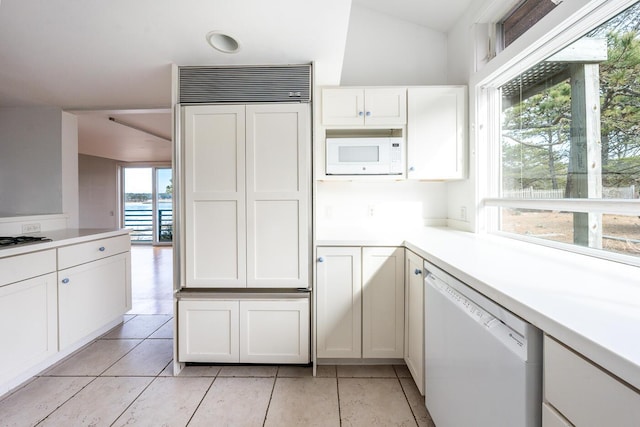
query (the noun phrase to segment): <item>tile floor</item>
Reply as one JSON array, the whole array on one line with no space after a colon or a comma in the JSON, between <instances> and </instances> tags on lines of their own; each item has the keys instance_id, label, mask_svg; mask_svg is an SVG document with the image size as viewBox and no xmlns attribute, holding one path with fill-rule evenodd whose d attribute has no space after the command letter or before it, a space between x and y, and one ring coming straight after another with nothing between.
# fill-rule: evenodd
<instances>
[{"instance_id":1,"label":"tile floor","mask_svg":"<svg viewBox=\"0 0 640 427\"><path fill-rule=\"evenodd\" d=\"M0 426L187 426L434 426L406 366L318 366L317 377L312 377L311 368L295 366L187 366L178 377L172 374L173 333L171 309L171 291L170 278L171 248L134 247L132 251L133 313L125 316L125 322L10 393L0 398Z\"/></svg>"},{"instance_id":2,"label":"tile floor","mask_svg":"<svg viewBox=\"0 0 640 427\"><path fill-rule=\"evenodd\" d=\"M433 426L420 395L405 365L362 366L318 366L317 378L312 377L310 367L290 366L188 366L175 378L172 373L172 324L170 315L126 315L126 322L44 372L0 401L0 425L9 426L212 426Z\"/></svg>"}]
</instances>

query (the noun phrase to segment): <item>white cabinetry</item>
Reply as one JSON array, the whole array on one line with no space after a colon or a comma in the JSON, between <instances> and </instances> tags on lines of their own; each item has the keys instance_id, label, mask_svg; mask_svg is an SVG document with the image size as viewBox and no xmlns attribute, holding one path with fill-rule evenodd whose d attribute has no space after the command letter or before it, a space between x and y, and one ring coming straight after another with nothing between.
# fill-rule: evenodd
<instances>
[{"instance_id":1,"label":"white cabinetry","mask_svg":"<svg viewBox=\"0 0 640 427\"><path fill-rule=\"evenodd\" d=\"M362 252L362 284L363 288L362 311L363 350L361 355L365 358L402 358L404 349L404 249L391 247L363 247Z\"/></svg>"},{"instance_id":2,"label":"white cabinetry","mask_svg":"<svg viewBox=\"0 0 640 427\"><path fill-rule=\"evenodd\" d=\"M105 325L121 316L131 308L130 259L130 239L127 235L58 248L58 298L59 344L61 351L77 343Z\"/></svg>"},{"instance_id":3,"label":"white cabinetry","mask_svg":"<svg viewBox=\"0 0 640 427\"><path fill-rule=\"evenodd\" d=\"M179 330L178 354L179 362L235 363L309 363L309 298L273 299L230 299L202 298L200 299L183 299L178 302Z\"/></svg>"},{"instance_id":4,"label":"white cabinetry","mask_svg":"<svg viewBox=\"0 0 640 427\"><path fill-rule=\"evenodd\" d=\"M362 256L360 247L319 247L317 251L318 259L316 274L315 290L317 306L317 351L318 357L342 358L360 358L362 353L362 308L361 304L362 290L362 277L361 264Z\"/></svg>"},{"instance_id":5,"label":"white cabinetry","mask_svg":"<svg viewBox=\"0 0 640 427\"><path fill-rule=\"evenodd\" d=\"M235 300L208 300L180 300L178 304L178 333L179 339L178 352L180 362L209 362L232 363L239 361L239 302Z\"/></svg>"},{"instance_id":6,"label":"white cabinetry","mask_svg":"<svg viewBox=\"0 0 640 427\"><path fill-rule=\"evenodd\" d=\"M344 87L340 88L323 88L322 93L322 125L327 126L403 126L407 123L406 102L406 88L357 88Z\"/></svg>"},{"instance_id":7,"label":"white cabinetry","mask_svg":"<svg viewBox=\"0 0 640 427\"><path fill-rule=\"evenodd\" d=\"M184 108L185 188L185 286L197 288L304 288L308 287L309 202L309 161L310 141L308 104L281 104L273 105L191 106Z\"/></svg>"},{"instance_id":8,"label":"white cabinetry","mask_svg":"<svg viewBox=\"0 0 640 427\"><path fill-rule=\"evenodd\" d=\"M465 150L467 138L466 99L467 90L465 86L434 86L430 87L412 87L407 90L407 157L408 179L433 180L463 179L466 173L465 166Z\"/></svg>"},{"instance_id":9,"label":"white cabinetry","mask_svg":"<svg viewBox=\"0 0 640 427\"><path fill-rule=\"evenodd\" d=\"M404 342L404 253L402 248L380 247L319 247L317 251L318 259L316 287L317 315L317 356L323 358L403 358Z\"/></svg>"},{"instance_id":10,"label":"white cabinetry","mask_svg":"<svg viewBox=\"0 0 640 427\"><path fill-rule=\"evenodd\" d=\"M256 300L240 301L240 363L309 363L309 341L310 327L309 298L303 299L279 300Z\"/></svg>"},{"instance_id":11,"label":"white cabinetry","mask_svg":"<svg viewBox=\"0 0 640 427\"><path fill-rule=\"evenodd\" d=\"M424 296L424 260L410 250L405 250L405 257L406 268L405 275L405 339L404 360L421 394L425 395L424 384Z\"/></svg>"},{"instance_id":12,"label":"white cabinetry","mask_svg":"<svg viewBox=\"0 0 640 427\"><path fill-rule=\"evenodd\" d=\"M0 339L2 343L2 351L0 351L0 384L4 384L20 375L39 363L44 361L58 351L57 332L57 297L55 267L56 259L55 249L0 259L0 270L3 274L0 278ZM7 391L4 387L0 391L0 395Z\"/></svg>"},{"instance_id":13,"label":"white cabinetry","mask_svg":"<svg viewBox=\"0 0 640 427\"><path fill-rule=\"evenodd\" d=\"M544 386L543 427L568 425L583 426L602 426L607 425L620 427L637 426L640 419L640 393L572 350L545 335L544 340Z\"/></svg>"}]
</instances>

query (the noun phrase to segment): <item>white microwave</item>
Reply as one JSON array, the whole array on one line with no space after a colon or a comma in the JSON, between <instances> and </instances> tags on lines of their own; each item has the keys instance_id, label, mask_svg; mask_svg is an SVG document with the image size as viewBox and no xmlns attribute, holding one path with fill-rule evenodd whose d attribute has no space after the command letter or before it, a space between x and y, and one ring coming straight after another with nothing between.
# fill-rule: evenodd
<instances>
[{"instance_id":1,"label":"white microwave","mask_svg":"<svg viewBox=\"0 0 640 427\"><path fill-rule=\"evenodd\" d=\"M400 137L349 137L333 138L326 138L326 175L402 175L404 168L404 139Z\"/></svg>"}]
</instances>

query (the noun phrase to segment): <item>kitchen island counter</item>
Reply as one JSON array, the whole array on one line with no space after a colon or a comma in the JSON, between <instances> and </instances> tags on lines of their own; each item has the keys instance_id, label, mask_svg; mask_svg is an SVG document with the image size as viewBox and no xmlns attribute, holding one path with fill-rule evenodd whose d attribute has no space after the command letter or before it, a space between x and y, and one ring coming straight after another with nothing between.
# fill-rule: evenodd
<instances>
[{"instance_id":1,"label":"kitchen island counter","mask_svg":"<svg viewBox=\"0 0 640 427\"><path fill-rule=\"evenodd\" d=\"M131 309L131 263L129 230L87 229L62 229L48 231L38 234L53 240L8 247L0 250L0 325L14 325L0 330L0 340L4 346L0 356L0 395L12 389L106 332L123 321L123 315Z\"/></svg>"}]
</instances>

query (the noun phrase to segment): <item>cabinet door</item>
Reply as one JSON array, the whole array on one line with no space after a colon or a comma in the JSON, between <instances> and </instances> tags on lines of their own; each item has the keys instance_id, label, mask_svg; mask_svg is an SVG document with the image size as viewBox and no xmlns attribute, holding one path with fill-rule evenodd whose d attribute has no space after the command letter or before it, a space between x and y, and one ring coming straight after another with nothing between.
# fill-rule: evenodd
<instances>
[{"instance_id":1,"label":"cabinet door","mask_svg":"<svg viewBox=\"0 0 640 427\"><path fill-rule=\"evenodd\" d=\"M363 89L353 88L327 88L322 90L322 123L326 126L347 126L351 125L356 126L360 126L364 125L364 93Z\"/></svg>"},{"instance_id":2,"label":"cabinet door","mask_svg":"<svg viewBox=\"0 0 640 427\"><path fill-rule=\"evenodd\" d=\"M280 300L262 300L240 301L240 363L309 363L309 298L302 299Z\"/></svg>"},{"instance_id":3,"label":"cabinet door","mask_svg":"<svg viewBox=\"0 0 640 427\"><path fill-rule=\"evenodd\" d=\"M245 106L191 106L184 108L184 144L185 156L184 167L185 235L184 242L185 278L187 287L246 287L246 281L245 131Z\"/></svg>"},{"instance_id":4,"label":"cabinet door","mask_svg":"<svg viewBox=\"0 0 640 427\"><path fill-rule=\"evenodd\" d=\"M0 340L2 347L0 354L0 384L4 384L58 351L57 330L57 300L56 273L50 273L45 275L0 287Z\"/></svg>"},{"instance_id":5,"label":"cabinet door","mask_svg":"<svg viewBox=\"0 0 640 427\"><path fill-rule=\"evenodd\" d=\"M59 271L58 276L59 343L61 350L66 348L89 335L101 327L123 315L130 307L129 253L124 253L107 258Z\"/></svg>"},{"instance_id":6,"label":"cabinet door","mask_svg":"<svg viewBox=\"0 0 640 427\"><path fill-rule=\"evenodd\" d=\"M318 259L316 272L317 276L315 288L317 305L317 356L323 358L361 358L361 314L361 249L357 247L318 247L317 252Z\"/></svg>"},{"instance_id":7,"label":"cabinet door","mask_svg":"<svg viewBox=\"0 0 640 427\"><path fill-rule=\"evenodd\" d=\"M405 125L407 122L407 94L406 88L372 88L370 89L365 89L365 125Z\"/></svg>"},{"instance_id":8,"label":"cabinet door","mask_svg":"<svg viewBox=\"0 0 640 427\"><path fill-rule=\"evenodd\" d=\"M251 105L246 107L246 188L247 210L247 286L263 288L307 288L309 279L309 231L310 143L309 120L310 112L308 104L287 104L283 105Z\"/></svg>"},{"instance_id":9,"label":"cabinet door","mask_svg":"<svg viewBox=\"0 0 640 427\"><path fill-rule=\"evenodd\" d=\"M438 180L451 179L461 179L465 177L466 115L466 87L458 86L446 86L442 87L424 87L408 88L408 100L407 151L408 179Z\"/></svg>"},{"instance_id":10,"label":"cabinet door","mask_svg":"<svg viewBox=\"0 0 640 427\"><path fill-rule=\"evenodd\" d=\"M178 362L239 363L239 302L227 300L179 300L178 305Z\"/></svg>"},{"instance_id":11,"label":"cabinet door","mask_svg":"<svg viewBox=\"0 0 640 427\"><path fill-rule=\"evenodd\" d=\"M423 259L407 249L406 251L405 292L405 340L404 359L408 368L411 373L419 391L424 395L424 301L424 284Z\"/></svg>"},{"instance_id":12,"label":"cabinet door","mask_svg":"<svg viewBox=\"0 0 640 427\"><path fill-rule=\"evenodd\" d=\"M362 311L363 350L362 354L364 358L403 358L404 352L404 248L376 247L364 247L362 251L362 280L363 286Z\"/></svg>"}]
</instances>

